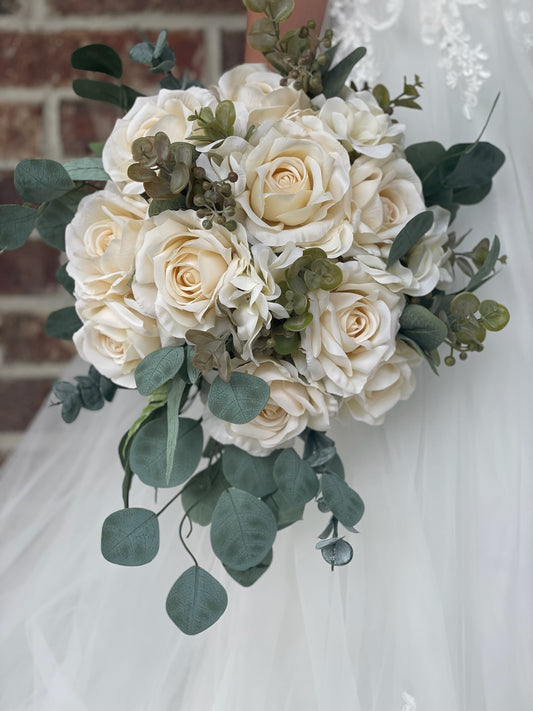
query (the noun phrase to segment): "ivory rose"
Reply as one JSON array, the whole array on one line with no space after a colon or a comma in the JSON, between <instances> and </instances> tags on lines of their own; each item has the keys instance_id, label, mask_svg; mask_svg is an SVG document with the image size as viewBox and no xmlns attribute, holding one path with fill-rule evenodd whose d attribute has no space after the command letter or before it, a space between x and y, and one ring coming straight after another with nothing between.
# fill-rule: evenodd
<instances>
[{"instance_id":1,"label":"ivory rose","mask_svg":"<svg viewBox=\"0 0 533 711\"><path fill-rule=\"evenodd\" d=\"M422 359L413 349L401 341L397 341L396 350L389 360L382 363L369 379L361 392L342 401L341 414L348 414L355 419L375 426L383 423L386 413L390 410L401 400L408 399L413 392L416 384L414 374L412 369L420 364Z\"/></svg>"},{"instance_id":2,"label":"ivory rose","mask_svg":"<svg viewBox=\"0 0 533 711\"><path fill-rule=\"evenodd\" d=\"M245 225L251 239L269 246L279 251L290 242L302 248L314 246L320 247L331 257L338 256L348 250L353 240L349 220L349 160L347 151L326 131L308 130L293 120L281 119L253 138L255 146L244 158L243 170L246 178L246 189L235 198L246 215Z\"/></svg>"},{"instance_id":3,"label":"ivory rose","mask_svg":"<svg viewBox=\"0 0 533 711\"><path fill-rule=\"evenodd\" d=\"M356 152L375 158L385 158L391 154L395 145L399 145L403 141L404 127L401 123L394 124L389 116L385 114L371 93L367 91L355 92L346 88L343 94L343 98L333 97L326 100L322 105L316 117L307 117L303 120L313 126L319 121L328 128L339 141L346 141Z\"/></svg>"},{"instance_id":4,"label":"ivory rose","mask_svg":"<svg viewBox=\"0 0 533 711\"><path fill-rule=\"evenodd\" d=\"M73 340L80 356L85 360L95 366L98 371L119 385L129 388L135 388L134 371L138 364L145 356L161 347L161 343L155 321L138 312L134 301L129 299L108 300L103 306L94 308L82 327L73 336ZM82 311L81 318L85 315Z\"/></svg>"},{"instance_id":5,"label":"ivory rose","mask_svg":"<svg viewBox=\"0 0 533 711\"><path fill-rule=\"evenodd\" d=\"M133 273L137 236L148 208L147 202L138 195L124 196L112 183L108 183L104 189L83 198L71 223L67 226L65 236L66 253L68 258L67 272L75 280L75 298L80 301L93 300L102 300L114 295L128 295L131 290L129 283Z\"/></svg>"},{"instance_id":6,"label":"ivory rose","mask_svg":"<svg viewBox=\"0 0 533 711\"><path fill-rule=\"evenodd\" d=\"M239 372L249 373L263 379L270 386L270 398L262 412L249 423L238 425L218 419L207 410L204 419L205 430L215 439L224 444L233 444L256 456L265 456L275 449L292 446L297 436L307 427L322 431L327 429L338 408L336 399L326 393L317 384L308 384L301 379L296 368L290 362L266 359L256 364L249 362L234 369Z\"/></svg>"},{"instance_id":7,"label":"ivory rose","mask_svg":"<svg viewBox=\"0 0 533 711\"><path fill-rule=\"evenodd\" d=\"M295 356L296 365L311 382L322 382L327 392L342 397L361 392L369 378L382 362L389 359L395 348L395 339L399 326L399 319L404 303L404 299L373 281L360 267L356 261L338 264L343 273L343 282L332 292L317 290L309 293L310 311L314 319L302 333L301 352Z\"/></svg>"},{"instance_id":8,"label":"ivory rose","mask_svg":"<svg viewBox=\"0 0 533 711\"><path fill-rule=\"evenodd\" d=\"M143 312L157 319L164 341L174 338L183 338L188 329L210 330L214 328L222 315L217 306L218 295L225 284L245 271L250 261L250 254L243 228L239 226L233 233L215 223L210 231L204 229L194 210L182 211L166 211L152 218L145 220L139 235L139 246L136 259L135 275L132 285L133 292Z\"/></svg>"},{"instance_id":9,"label":"ivory rose","mask_svg":"<svg viewBox=\"0 0 533 711\"><path fill-rule=\"evenodd\" d=\"M236 67L223 74L217 85L213 90L221 100L229 100L242 103L249 110L248 125L257 127L267 120L275 121L296 110L311 109L311 102L304 92L296 90L289 86L284 87L280 86L280 75L268 70L266 64L243 64Z\"/></svg>"},{"instance_id":10,"label":"ivory rose","mask_svg":"<svg viewBox=\"0 0 533 711\"><path fill-rule=\"evenodd\" d=\"M206 105L214 110L217 102L212 93L199 87L191 87L186 90L173 90L161 89L156 96L138 97L133 106L123 118L118 119L104 147L102 156L104 168L113 181L118 184L126 194L141 194L144 189L142 183L131 181L127 174L128 167L133 163L131 148L134 140L141 137L152 136L159 131L166 133L171 142L183 141L190 137L196 127L196 123L188 121L188 117Z\"/></svg>"}]
</instances>

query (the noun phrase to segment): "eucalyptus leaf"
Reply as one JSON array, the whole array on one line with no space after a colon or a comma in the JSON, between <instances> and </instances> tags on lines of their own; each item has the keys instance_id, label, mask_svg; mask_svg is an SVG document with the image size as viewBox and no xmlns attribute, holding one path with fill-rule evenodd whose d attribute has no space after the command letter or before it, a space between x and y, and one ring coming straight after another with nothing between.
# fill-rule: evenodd
<instances>
[{"instance_id":1,"label":"eucalyptus leaf","mask_svg":"<svg viewBox=\"0 0 533 711\"><path fill-rule=\"evenodd\" d=\"M211 525L211 542L213 550L223 564L235 570L243 571L260 564L271 548L276 536L277 527L274 515L266 504L249 493L238 489L230 488L222 494L215 508Z\"/></svg>"},{"instance_id":2,"label":"eucalyptus leaf","mask_svg":"<svg viewBox=\"0 0 533 711\"><path fill-rule=\"evenodd\" d=\"M71 64L74 69L99 72L109 75L116 78L121 78L122 74L122 62L117 52L107 45L101 44L90 44L74 51L71 56Z\"/></svg>"},{"instance_id":3,"label":"eucalyptus leaf","mask_svg":"<svg viewBox=\"0 0 533 711\"><path fill-rule=\"evenodd\" d=\"M186 481L194 472L201 458L203 439L201 424L196 420L185 418L179 418L179 432L170 475L167 479L167 452L168 430L166 417L159 417L148 422L140 428L132 440L129 460L133 470L145 484L159 488L175 487Z\"/></svg>"},{"instance_id":4,"label":"eucalyptus leaf","mask_svg":"<svg viewBox=\"0 0 533 711\"><path fill-rule=\"evenodd\" d=\"M55 277L59 284L72 296L74 291L75 285L74 280L70 276L67 271L67 267L66 262L60 266L56 272Z\"/></svg>"},{"instance_id":5,"label":"eucalyptus leaf","mask_svg":"<svg viewBox=\"0 0 533 711\"><path fill-rule=\"evenodd\" d=\"M185 571L176 581L168 593L166 604L167 613L176 626L184 633L190 635L199 634L214 624L224 612L227 606L227 594L223 586L207 571L195 565Z\"/></svg>"},{"instance_id":6,"label":"eucalyptus leaf","mask_svg":"<svg viewBox=\"0 0 533 711\"><path fill-rule=\"evenodd\" d=\"M0 250L9 250L16 249L24 245L31 233L35 225L37 216L37 211L27 206L13 204L11 205L0 205Z\"/></svg>"},{"instance_id":7,"label":"eucalyptus leaf","mask_svg":"<svg viewBox=\"0 0 533 711\"><path fill-rule=\"evenodd\" d=\"M222 456L222 465L225 478L234 487L248 492L257 497L262 497L274 492L278 488L273 475L275 461L279 453L275 452L266 457L256 457L233 445L225 445Z\"/></svg>"},{"instance_id":8,"label":"eucalyptus leaf","mask_svg":"<svg viewBox=\"0 0 533 711\"><path fill-rule=\"evenodd\" d=\"M264 498L265 503L273 513L276 519L278 531L285 528L302 519L304 513L305 505L294 506L288 503L279 490Z\"/></svg>"},{"instance_id":9,"label":"eucalyptus leaf","mask_svg":"<svg viewBox=\"0 0 533 711\"><path fill-rule=\"evenodd\" d=\"M249 587L252 585L264 574L271 564L273 557L272 549L270 550L266 557L258 565L243 571L235 570L225 566L225 568L229 575L237 582L244 587Z\"/></svg>"},{"instance_id":10,"label":"eucalyptus leaf","mask_svg":"<svg viewBox=\"0 0 533 711\"><path fill-rule=\"evenodd\" d=\"M323 92L327 99L339 95L354 67L366 54L366 48L362 47L358 47L349 54L336 65L322 76Z\"/></svg>"},{"instance_id":11,"label":"eucalyptus leaf","mask_svg":"<svg viewBox=\"0 0 533 711\"><path fill-rule=\"evenodd\" d=\"M25 201L32 203L40 203L57 198L74 189L75 185L65 169L60 163L47 159L24 159L16 166L14 174L14 182L16 190Z\"/></svg>"},{"instance_id":12,"label":"eucalyptus leaf","mask_svg":"<svg viewBox=\"0 0 533 711\"><path fill-rule=\"evenodd\" d=\"M505 162L505 156L501 150L487 142L479 142L475 144L458 144L451 147L447 152L447 160L442 164L443 182L446 187L463 188L482 185L492 178Z\"/></svg>"},{"instance_id":13,"label":"eucalyptus leaf","mask_svg":"<svg viewBox=\"0 0 533 711\"><path fill-rule=\"evenodd\" d=\"M60 251L65 251L65 232L66 226L72 221L83 194L80 190L73 190L58 198L43 204L37 218L36 226L42 239L51 246Z\"/></svg>"},{"instance_id":14,"label":"eucalyptus leaf","mask_svg":"<svg viewBox=\"0 0 533 711\"><path fill-rule=\"evenodd\" d=\"M67 381L55 381L52 388L52 393L62 405L61 414L63 421L69 424L76 420L82 406L82 402L78 387Z\"/></svg>"},{"instance_id":15,"label":"eucalyptus leaf","mask_svg":"<svg viewBox=\"0 0 533 711\"><path fill-rule=\"evenodd\" d=\"M400 332L397 337L408 345L419 355L424 358L432 370L436 375L439 375L439 370L438 372L437 366L430 354L426 351L422 349L418 343L404 334Z\"/></svg>"},{"instance_id":16,"label":"eucalyptus leaf","mask_svg":"<svg viewBox=\"0 0 533 711\"><path fill-rule=\"evenodd\" d=\"M104 169L101 157L91 156L70 161L64 164L65 168L72 180L79 181L107 181L111 179Z\"/></svg>"},{"instance_id":17,"label":"eucalyptus leaf","mask_svg":"<svg viewBox=\"0 0 533 711\"><path fill-rule=\"evenodd\" d=\"M73 334L81 328L83 324L77 314L75 308L72 306L53 311L48 317L45 324L45 331L48 336L63 340L72 340Z\"/></svg>"},{"instance_id":18,"label":"eucalyptus leaf","mask_svg":"<svg viewBox=\"0 0 533 711\"><path fill-rule=\"evenodd\" d=\"M271 0L267 5L270 9L272 14L272 18L278 22L282 22L288 19L291 15L294 9L295 4L294 0Z\"/></svg>"},{"instance_id":19,"label":"eucalyptus leaf","mask_svg":"<svg viewBox=\"0 0 533 711\"><path fill-rule=\"evenodd\" d=\"M336 540L329 546L322 547L321 552L324 559L333 567L347 565L353 558L353 548L347 541L341 538Z\"/></svg>"},{"instance_id":20,"label":"eucalyptus leaf","mask_svg":"<svg viewBox=\"0 0 533 711\"><path fill-rule=\"evenodd\" d=\"M190 518L193 522L203 526L211 524L212 516L221 494L230 486L223 475L220 461L217 461L209 468L204 469L193 477L187 484L182 493L182 502L184 510L187 511Z\"/></svg>"},{"instance_id":21,"label":"eucalyptus leaf","mask_svg":"<svg viewBox=\"0 0 533 711\"><path fill-rule=\"evenodd\" d=\"M354 526L359 522L363 515L364 511L364 505L362 500L358 494L346 484L346 482L334 474L324 474L321 483L322 495L326 504L335 517L345 526Z\"/></svg>"},{"instance_id":22,"label":"eucalyptus leaf","mask_svg":"<svg viewBox=\"0 0 533 711\"><path fill-rule=\"evenodd\" d=\"M462 205L472 205L481 202L490 192L492 188L492 179L482 184L473 187L457 188L453 190L453 197L454 201Z\"/></svg>"},{"instance_id":23,"label":"eucalyptus leaf","mask_svg":"<svg viewBox=\"0 0 533 711\"><path fill-rule=\"evenodd\" d=\"M135 371L135 379L138 390L141 395L148 395L175 376L178 372L183 364L185 355L183 346L167 346L147 355L138 365Z\"/></svg>"},{"instance_id":24,"label":"eucalyptus leaf","mask_svg":"<svg viewBox=\"0 0 533 711\"><path fill-rule=\"evenodd\" d=\"M82 404L84 408L93 411L101 409L104 405L105 401L98 384L93 381L90 377L84 376L76 376L76 380L78 384L78 388Z\"/></svg>"},{"instance_id":25,"label":"eucalyptus leaf","mask_svg":"<svg viewBox=\"0 0 533 711\"><path fill-rule=\"evenodd\" d=\"M482 285L490 276L496 265L500 252L500 239L495 235L493 242L483 264L466 286L464 290L470 292L474 291Z\"/></svg>"},{"instance_id":26,"label":"eucalyptus leaf","mask_svg":"<svg viewBox=\"0 0 533 711\"><path fill-rule=\"evenodd\" d=\"M107 82L103 82L86 79L75 79L72 84L74 92L80 97L112 104L119 107L125 112L129 110L133 105L136 98L143 95L130 87L123 85L118 85Z\"/></svg>"},{"instance_id":27,"label":"eucalyptus leaf","mask_svg":"<svg viewBox=\"0 0 533 711\"><path fill-rule=\"evenodd\" d=\"M433 224L434 216L432 212L428 210L414 216L400 231L392 243L387 262L387 268L389 268L396 262L406 255L409 251L430 229Z\"/></svg>"},{"instance_id":28,"label":"eucalyptus leaf","mask_svg":"<svg viewBox=\"0 0 533 711\"><path fill-rule=\"evenodd\" d=\"M252 420L259 415L268 402L270 394L270 389L267 383L260 378L249 374L238 372L232 372L228 383L217 376L210 388L208 398L208 406L212 413L220 419L236 424L244 424Z\"/></svg>"},{"instance_id":29,"label":"eucalyptus leaf","mask_svg":"<svg viewBox=\"0 0 533 711\"><path fill-rule=\"evenodd\" d=\"M132 47L129 51L129 55L131 59L137 62L144 64L151 64L154 54L154 50L155 48L152 42L145 41L137 44Z\"/></svg>"},{"instance_id":30,"label":"eucalyptus leaf","mask_svg":"<svg viewBox=\"0 0 533 711\"><path fill-rule=\"evenodd\" d=\"M168 33L166 30L162 30L159 34L153 51L153 56L155 59L160 58L167 43L167 39Z\"/></svg>"},{"instance_id":31,"label":"eucalyptus leaf","mask_svg":"<svg viewBox=\"0 0 533 711\"><path fill-rule=\"evenodd\" d=\"M306 462L301 459L294 449L285 449L279 455L276 460L274 467L274 478L282 495L291 506L298 506L306 503L317 495L319 488L319 483L318 478L312 467Z\"/></svg>"},{"instance_id":32,"label":"eucalyptus leaf","mask_svg":"<svg viewBox=\"0 0 533 711\"><path fill-rule=\"evenodd\" d=\"M435 141L429 141L411 145L406 148L406 158L412 166L423 184L424 196L433 192L439 189L441 185L438 167L440 163L444 158L446 154L446 150L443 145Z\"/></svg>"},{"instance_id":33,"label":"eucalyptus leaf","mask_svg":"<svg viewBox=\"0 0 533 711\"><path fill-rule=\"evenodd\" d=\"M437 348L445 339L447 335L447 326L442 320L426 308L418 304L408 304L404 309L400 318L400 333L414 341L424 350L431 351Z\"/></svg>"},{"instance_id":34,"label":"eucalyptus leaf","mask_svg":"<svg viewBox=\"0 0 533 711\"><path fill-rule=\"evenodd\" d=\"M115 512L108 516L104 522L102 530L101 547L103 556L110 562L126 566L135 566L147 564L156 556L159 548L159 526L157 517L152 511L142 508L127 508Z\"/></svg>"},{"instance_id":35,"label":"eucalyptus leaf","mask_svg":"<svg viewBox=\"0 0 533 711\"><path fill-rule=\"evenodd\" d=\"M186 201L185 196L180 194L174 199L164 200L166 199L151 199L148 213L151 218L167 210L180 210L186 208Z\"/></svg>"},{"instance_id":36,"label":"eucalyptus leaf","mask_svg":"<svg viewBox=\"0 0 533 711\"><path fill-rule=\"evenodd\" d=\"M180 418L179 420L180 407L182 398L186 385L184 381L177 376L175 376L169 383L168 389L167 412L167 434L166 457L166 466L165 479L168 484L170 480L173 467L174 458L178 440Z\"/></svg>"}]
</instances>

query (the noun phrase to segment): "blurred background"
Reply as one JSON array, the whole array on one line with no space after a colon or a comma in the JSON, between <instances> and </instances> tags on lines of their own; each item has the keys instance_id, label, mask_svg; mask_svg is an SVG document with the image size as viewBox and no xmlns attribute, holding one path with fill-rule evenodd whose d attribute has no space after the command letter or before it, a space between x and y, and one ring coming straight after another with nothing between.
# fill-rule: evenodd
<instances>
[{"instance_id":1,"label":"blurred background","mask_svg":"<svg viewBox=\"0 0 533 711\"><path fill-rule=\"evenodd\" d=\"M73 78L92 75L70 69L70 54L77 48L90 43L106 43L118 51L124 63L123 83L148 93L156 93L159 75L152 75L143 67L128 58L128 48L145 38L154 42L161 28L169 31L168 41L176 53L178 75L186 68L190 76L208 83L216 81L222 71L243 61L246 17L241 0L0 0L0 203L20 202L13 186L13 169L22 158L51 158L60 162L89 154L88 143L105 139L121 112L110 105L78 99L70 88ZM62 372L74 353L72 343L48 338L44 332L44 322L49 312L73 302L54 279L61 254L38 239L32 238L21 250L0 253L0 463L17 444L24 430L41 404L46 399L52 383Z\"/></svg>"}]
</instances>

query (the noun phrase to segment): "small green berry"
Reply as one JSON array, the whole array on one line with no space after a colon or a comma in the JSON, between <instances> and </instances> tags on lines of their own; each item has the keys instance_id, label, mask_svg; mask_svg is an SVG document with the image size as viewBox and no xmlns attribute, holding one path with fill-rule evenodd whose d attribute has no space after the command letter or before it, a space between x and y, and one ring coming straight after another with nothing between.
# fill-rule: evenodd
<instances>
[{"instance_id":1,"label":"small green berry","mask_svg":"<svg viewBox=\"0 0 533 711\"><path fill-rule=\"evenodd\" d=\"M454 356L453 355L449 355L445 357L444 361L445 365L450 366L450 367L454 365L455 365L456 361Z\"/></svg>"},{"instance_id":2,"label":"small green berry","mask_svg":"<svg viewBox=\"0 0 533 711\"><path fill-rule=\"evenodd\" d=\"M202 227L207 230L211 230L213 226L212 220L206 219L202 221Z\"/></svg>"}]
</instances>

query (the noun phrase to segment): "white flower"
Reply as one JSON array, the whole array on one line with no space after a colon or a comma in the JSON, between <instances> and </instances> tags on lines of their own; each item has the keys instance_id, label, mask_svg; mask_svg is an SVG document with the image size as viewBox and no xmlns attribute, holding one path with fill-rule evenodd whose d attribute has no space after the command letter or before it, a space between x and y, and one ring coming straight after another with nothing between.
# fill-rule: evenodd
<instances>
[{"instance_id":1,"label":"white flower","mask_svg":"<svg viewBox=\"0 0 533 711\"><path fill-rule=\"evenodd\" d=\"M229 100L242 103L249 110L248 126L259 126L268 120L274 121L284 117L293 111L311 108L311 102L303 91L298 91L289 86L285 87L280 87L280 75L268 70L265 64L242 64L223 74L213 91L218 94L220 100Z\"/></svg>"},{"instance_id":2,"label":"white flower","mask_svg":"<svg viewBox=\"0 0 533 711\"><path fill-rule=\"evenodd\" d=\"M257 244L251 248L252 260L247 271L227 281L220 291L219 301L230 310L230 317L237 329L238 340L234 338L235 347L244 360L255 360L253 353L253 345L263 328L269 328L272 316L278 319L285 319L289 317L286 309L276 302L282 291L276 281L276 277L285 270L302 255L302 250L290 244L279 257L268 246Z\"/></svg>"},{"instance_id":3,"label":"white flower","mask_svg":"<svg viewBox=\"0 0 533 711\"><path fill-rule=\"evenodd\" d=\"M363 249L355 245L349 254L356 258L363 269L378 282L385 285L394 292L399 292L412 296L422 296L428 294L439 284L443 285L452 281L449 266L449 253L443 249L448 239L449 212L438 206L428 208L434 215L434 222L427 234L420 239L402 260L395 262L390 268L386 266L392 242L387 242L381 245L366 245Z\"/></svg>"},{"instance_id":4,"label":"white flower","mask_svg":"<svg viewBox=\"0 0 533 711\"><path fill-rule=\"evenodd\" d=\"M395 340L399 325L399 319L404 303L404 299L375 282L361 269L357 262L338 264L343 273L343 282L332 293L320 290L309 292L310 309L313 319L307 328L302 332L301 353L294 356L297 367L311 382L322 381L327 392L343 397L361 392L370 377L383 362L389 359L395 349Z\"/></svg>"},{"instance_id":5,"label":"white flower","mask_svg":"<svg viewBox=\"0 0 533 711\"><path fill-rule=\"evenodd\" d=\"M256 456L265 456L275 449L292 446L296 437L308 427L318 430L326 430L337 411L337 401L314 384L306 384L299 376L297 369L286 361L266 359L257 364L248 363L234 369L238 372L250 373L263 379L270 387L270 398L262 412L251 422L241 425L237 425L220 420L207 411L204 421L205 430L215 439L224 444L233 444Z\"/></svg>"},{"instance_id":6,"label":"white flower","mask_svg":"<svg viewBox=\"0 0 533 711\"><path fill-rule=\"evenodd\" d=\"M400 124L394 124L389 116L385 114L371 93L366 91L356 92L347 89L343 94L344 98L334 97L326 100L321 107L317 117L332 133L340 141L346 141L359 153L376 158L384 158L390 155L395 144L400 144L403 138L404 126ZM313 126L316 119L310 117L302 120L309 121Z\"/></svg>"},{"instance_id":7,"label":"white flower","mask_svg":"<svg viewBox=\"0 0 533 711\"><path fill-rule=\"evenodd\" d=\"M341 414L349 414L354 419L374 425L382 424L386 413L390 410L401 400L409 399L415 387L415 380L412 368L418 366L422 359L413 349L401 341L397 341L396 351L389 360L381 364L376 371L369 379L361 392L342 401Z\"/></svg>"},{"instance_id":8,"label":"white flower","mask_svg":"<svg viewBox=\"0 0 533 711\"><path fill-rule=\"evenodd\" d=\"M246 178L246 189L235 198L246 214L246 228L252 238L279 251L290 242L302 247L319 246L330 256L338 256L348 249L353 239L349 222L349 160L347 152L328 132L308 130L294 120L282 119L256 136L257 144L244 158L243 168Z\"/></svg>"},{"instance_id":9,"label":"white flower","mask_svg":"<svg viewBox=\"0 0 533 711\"><path fill-rule=\"evenodd\" d=\"M118 183L123 191L130 194L141 194L144 189L142 183L131 181L127 175L128 167L134 162L132 156L132 143L138 138L155 135L159 131L166 133L171 142L184 141L192 134L196 127L196 123L188 121L188 117L205 106L215 109L217 100L208 90L197 87L191 87L186 90L171 90L161 89L156 96L138 97L133 106L123 118L118 119L104 147L102 158L105 170L114 182Z\"/></svg>"},{"instance_id":10,"label":"white flower","mask_svg":"<svg viewBox=\"0 0 533 711\"><path fill-rule=\"evenodd\" d=\"M355 217L354 222L356 226L354 240L358 245L377 244L391 241L412 217L425 210L421 182L411 165L403 158L393 155L387 159L379 160L363 156L355 160L350 171L352 209Z\"/></svg>"},{"instance_id":11,"label":"white flower","mask_svg":"<svg viewBox=\"0 0 533 711\"><path fill-rule=\"evenodd\" d=\"M164 340L170 337L183 338L188 329L212 330L220 320L221 313L217 308L217 301L220 291L227 282L244 272L249 265L250 255L244 231L240 225L234 233L215 223L210 231L204 229L194 210L176 212L166 211L144 222L139 235L139 248L137 253L135 275L132 285L133 292L143 312L156 318Z\"/></svg>"},{"instance_id":12,"label":"white flower","mask_svg":"<svg viewBox=\"0 0 533 711\"><path fill-rule=\"evenodd\" d=\"M135 388L134 371L138 364L145 356L161 347L161 343L155 322L137 311L133 301L120 299L107 301L103 306L93 308L91 315L73 336L74 343L81 357L95 366L98 371L119 385L129 388Z\"/></svg>"},{"instance_id":13,"label":"white flower","mask_svg":"<svg viewBox=\"0 0 533 711\"><path fill-rule=\"evenodd\" d=\"M102 300L114 295L128 295L131 290L129 283L132 277L138 232L146 215L148 206L145 200L135 195L128 196L121 193L113 183L108 183L104 189L83 198L71 223L67 226L65 236L66 253L68 259L67 272L75 281L75 296L77 300Z\"/></svg>"}]
</instances>

